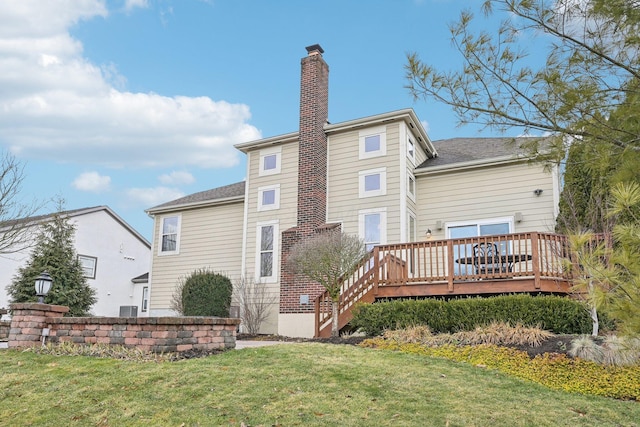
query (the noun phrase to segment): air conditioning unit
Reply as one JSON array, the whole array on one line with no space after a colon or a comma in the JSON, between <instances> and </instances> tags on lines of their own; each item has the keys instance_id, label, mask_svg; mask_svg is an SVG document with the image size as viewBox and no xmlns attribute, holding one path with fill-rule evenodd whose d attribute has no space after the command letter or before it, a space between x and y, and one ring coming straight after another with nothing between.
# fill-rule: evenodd
<instances>
[{"instance_id":1,"label":"air conditioning unit","mask_svg":"<svg viewBox=\"0 0 640 427\"><path fill-rule=\"evenodd\" d=\"M119 317L137 317L138 306L120 306L120 312Z\"/></svg>"}]
</instances>

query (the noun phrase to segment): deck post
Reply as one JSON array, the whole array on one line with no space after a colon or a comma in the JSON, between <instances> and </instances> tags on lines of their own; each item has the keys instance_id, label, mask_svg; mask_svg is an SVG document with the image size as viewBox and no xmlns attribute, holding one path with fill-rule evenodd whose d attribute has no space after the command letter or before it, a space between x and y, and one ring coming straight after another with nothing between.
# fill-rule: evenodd
<instances>
[{"instance_id":1,"label":"deck post","mask_svg":"<svg viewBox=\"0 0 640 427\"><path fill-rule=\"evenodd\" d=\"M453 242L450 238L446 243L447 247L447 276L448 292L454 292L454 285L453 281L454 273L454 255Z\"/></svg>"},{"instance_id":2,"label":"deck post","mask_svg":"<svg viewBox=\"0 0 640 427\"><path fill-rule=\"evenodd\" d=\"M314 337L319 337L320 335L320 323L319 319L320 315L320 300L322 296L322 294L320 294L320 295L316 297L314 301L315 309L315 333Z\"/></svg>"},{"instance_id":3,"label":"deck post","mask_svg":"<svg viewBox=\"0 0 640 427\"><path fill-rule=\"evenodd\" d=\"M541 271L540 255L539 236L537 232L532 232L531 235L532 257L532 265L534 276L534 289L540 289Z\"/></svg>"},{"instance_id":4,"label":"deck post","mask_svg":"<svg viewBox=\"0 0 640 427\"><path fill-rule=\"evenodd\" d=\"M375 246L373 249L373 266L374 270L373 275L373 296L377 296L378 292L378 288L380 279L380 275L379 252L379 247Z\"/></svg>"}]
</instances>

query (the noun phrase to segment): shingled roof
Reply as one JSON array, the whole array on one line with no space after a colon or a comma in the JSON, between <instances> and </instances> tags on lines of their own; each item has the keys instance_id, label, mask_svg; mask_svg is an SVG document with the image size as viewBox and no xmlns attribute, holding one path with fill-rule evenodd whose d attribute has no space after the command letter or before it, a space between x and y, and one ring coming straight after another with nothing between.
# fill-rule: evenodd
<instances>
[{"instance_id":1,"label":"shingled roof","mask_svg":"<svg viewBox=\"0 0 640 427\"><path fill-rule=\"evenodd\" d=\"M5 228L19 226L29 226L41 224L53 219L54 215L59 215L65 218L70 218L90 214L101 211L105 212L124 227L145 245L149 247L151 246L150 242L106 205L75 209L52 213L28 217L10 220L8 221L0 222L0 229Z\"/></svg>"},{"instance_id":2,"label":"shingled roof","mask_svg":"<svg viewBox=\"0 0 640 427\"><path fill-rule=\"evenodd\" d=\"M245 181L224 186L191 194L181 198L173 200L146 210L146 212L150 213L168 208L187 205L202 204L202 203L219 201L244 197L245 189Z\"/></svg>"},{"instance_id":3,"label":"shingled roof","mask_svg":"<svg viewBox=\"0 0 640 427\"><path fill-rule=\"evenodd\" d=\"M452 164L469 162L499 158L523 156L526 153L520 147L525 141L531 141L530 137L500 137L496 138L455 138L433 141L434 145L439 156L427 160L417 167L417 169L434 167Z\"/></svg>"}]
</instances>

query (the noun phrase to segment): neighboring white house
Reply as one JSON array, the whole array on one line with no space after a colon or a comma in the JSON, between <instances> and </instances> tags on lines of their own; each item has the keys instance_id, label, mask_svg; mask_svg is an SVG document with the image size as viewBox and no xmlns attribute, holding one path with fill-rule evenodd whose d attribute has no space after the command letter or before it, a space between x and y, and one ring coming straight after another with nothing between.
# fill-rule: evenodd
<instances>
[{"instance_id":1,"label":"neighboring white house","mask_svg":"<svg viewBox=\"0 0 640 427\"><path fill-rule=\"evenodd\" d=\"M92 314L99 316L120 316L120 307L126 307L126 311L137 310L137 316L148 316L148 289L147 278L150 259L150 243L106 205L67 211L63 213L75 227L75 250L85 272L88 284L96 290L97 303L91 309ZM9 298L6 289L21 266L25 265L29 259L32 250L28 249L15 253L0 255L0 308L9 306ZM47 221L51 215L22 219L33 224L34 230L40 224ZM131 310L127 307L138 307Z\"/></svg>"}]
</instances>

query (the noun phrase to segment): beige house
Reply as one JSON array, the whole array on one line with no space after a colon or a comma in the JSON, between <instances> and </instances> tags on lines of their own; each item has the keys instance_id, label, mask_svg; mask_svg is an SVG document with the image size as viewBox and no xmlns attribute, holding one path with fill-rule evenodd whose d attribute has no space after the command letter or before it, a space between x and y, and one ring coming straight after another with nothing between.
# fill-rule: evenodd
<instances>
[{"instance_id":1,"label":"beige house","mask_svg":"<svg viewBox=\"0 0 640 427\"><path fill-rule=\"evenodd\" d=\"M225 273L234 280L244 277L252 278L276 299L261 332L293 336L312 336L318 333L318 310L314 304L323 289L287 272L285 260L289 249L296 242L324 229L335 228L361 237L369 249L414 242L436 249L437 242L449 239L531 232L551 232L554 227L559 194L558 173L529 163L506 138L460 138L432 142L412 108L330 125L327 120L328 68L322 57L322 47L315 45L307 48L309 55L302 59L300 129L293 133L240 144L235 147L247 155L246 181L190 195L146 210L155 220L152 250L150 315L172 315L171 299L179 278L204 267ZM421 268L405 247L403 255L393 255L405 265L404 283ZM444 259L437 262L446 270Z\"/></svg>"}]
</instances>

